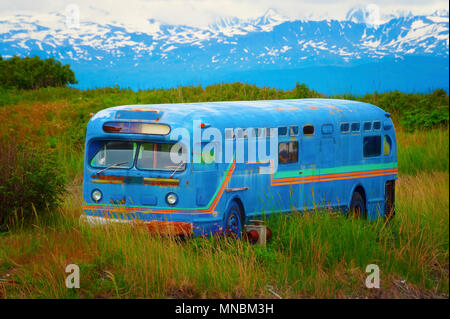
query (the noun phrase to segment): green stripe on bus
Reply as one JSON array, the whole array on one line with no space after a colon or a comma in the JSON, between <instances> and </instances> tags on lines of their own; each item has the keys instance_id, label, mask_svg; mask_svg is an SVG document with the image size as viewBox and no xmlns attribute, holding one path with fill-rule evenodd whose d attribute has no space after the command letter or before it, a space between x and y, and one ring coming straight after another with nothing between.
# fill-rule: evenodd
<instances>
[{"instance_id":1,"label":"green stripe on bus","mask_svg":"<svg viewBox=\"0 0 450 319\"><path fill-rule=\"evenodd\" d=\"M376 170L385 169L390 169L397 168L397 162L391 162L387 163L371 164L356 165L344 166L328 168L306 169L302 169L286 171L278 171L273 174L273 179L289 178L300 177L316 176L332 174L349 173L364 171ZM299 174L300 170L302 172L301 176Z\"/></svg>"}]
</instances>

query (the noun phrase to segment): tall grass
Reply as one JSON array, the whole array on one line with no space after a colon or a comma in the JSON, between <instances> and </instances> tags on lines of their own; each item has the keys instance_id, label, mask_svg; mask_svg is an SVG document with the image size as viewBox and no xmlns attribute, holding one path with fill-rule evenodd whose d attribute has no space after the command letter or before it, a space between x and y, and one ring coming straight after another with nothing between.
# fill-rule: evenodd
<instances>
[{"instance_id":1,"label":"tall grass","mask_svg":"<svg viewBox=\"0 0 450 319\"><path fill-rule=\"evenodd\" d=\"M400 173L405 174L416 174L422 172L442 171L449 172L449 131L448 126L440 129L424 130L417 130L413 132L406 132L400 127L396 132L397 136L398 150L397 154L398 158L398 164Z\"/></svg>"},{"instance_id":2,"label":"tall grass","mask_svg":"<svg viewBox=\"0 0 450 319\"><path fill-rule=\"evenodd\" d=\"M291 216L282 215L268 221L275 235L268 247L252 246L246 242L216 238L197 238L181 241L173 238L150 235L146 229L121 225L107 227L79 225L81 188L75 186L65 204L52 218L38 221L34 227L15 231L8 235L0 235L0 292L4 298L24 297L67 298L105 297L116 298L151 298L256 297L275 298L275 293L284 297L338 298L343 297L438 297L448 293L449 229L448 200L449 178L447 173L428 173L415 176L401 177L398 182L397 203L397 216L389 223L349 219L342 215L318 212L302 215L295 213ZM376 263L381 269L381 290L375 291L364 288L365 266ZM64 287L65 266L72 263L81 267L81 288L73 290Z\"/></svg>"}]
</instances>

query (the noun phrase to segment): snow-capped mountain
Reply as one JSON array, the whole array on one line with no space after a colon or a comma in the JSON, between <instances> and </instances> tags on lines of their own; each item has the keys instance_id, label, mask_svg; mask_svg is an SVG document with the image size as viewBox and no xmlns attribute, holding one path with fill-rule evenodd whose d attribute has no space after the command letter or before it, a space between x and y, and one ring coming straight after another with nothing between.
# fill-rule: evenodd
<instances>
[{"instance_id":1,"label":"snow-capped mountain","mask_svg":"<svg viewBox=\"0 0 450 319\"><path fill-rule=\"evenodd\" d=\"M280 24L289 20L285 17L281 16L278 12L273 9L269 9L263 16L254 19L242 20L235 17L225 17L218 19L213 25L209 25L208 29L216 36L220 34L227 36L240 35L244 35L250 32L272 31L274 27Z\"/></svg>"},{"instance_id":2,"label":"snow-capped mountain","mask_svg":"<svg viewBox=\"0 0 450 319\"><path fill-rule=\"evenodd\" d=\"M54 57L72 65L77 74L81 72L83 78L85 70L101 70L104 77L126 70L139 74L157 73L170 78L172 73L178 80L184 73L187 79L194 71L199 79L201 74L207 74L214 81L215 74L247 71L276 70L290 70L323 66L352 67L383 61L397 61L415 57L439 58L447 61L446 69L448 73L449 39L449 18L447 10L440 10L428 15L415 16L407 12L400 12L379 18L376 24L368 23L368 13L362 8L355 8L349 11L345 20L291 20L270 9L261 17L244 20L233 17L222 18L205 28L177 25L168 25L154 19L149 19L144 31L117 24L98 24L94 22L83 22L76 28L67 28L65 16L56 13L38 17L21 15L0 18L0 54L5 58L15 55L23 56L36 55L43 57ZM216 77L216 81L221 81L222 77Z\"/></svg>"}]
</instances>

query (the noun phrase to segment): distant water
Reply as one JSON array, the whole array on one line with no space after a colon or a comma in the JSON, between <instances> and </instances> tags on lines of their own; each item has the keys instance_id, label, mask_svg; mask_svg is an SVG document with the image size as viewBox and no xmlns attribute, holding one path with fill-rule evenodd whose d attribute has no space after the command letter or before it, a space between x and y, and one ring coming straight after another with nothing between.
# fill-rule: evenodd
<instances>
[{"instance_id":1,"label":"distant water","mask_svg":"<svg viewBox=\"0 0 450 319\"><path fill-rule=\"evenodd\" d=\"M142 89L169 88L185 85L200 85L205 86L216 83L237 81L256 85L284 89L291 89L295 87L296 82L305 83L311 88L327 95L348 93L359 95L367 93L397 90L404 92L414 92L427 93L439 88L449 91L449 58L410 57L403 60L383 60L379 62L346 67L338 66L321 66L296 69L274 69L242 71L230 70L220 70L204 72L187 72L182 67L166 70L160 66L157 71L153 66L134 68L125 66L105 69L88 67L81 65L72 65L79 83L76 87L83 89L118 85L121 87L136 90Z\"/></svg>"}]
</instances>

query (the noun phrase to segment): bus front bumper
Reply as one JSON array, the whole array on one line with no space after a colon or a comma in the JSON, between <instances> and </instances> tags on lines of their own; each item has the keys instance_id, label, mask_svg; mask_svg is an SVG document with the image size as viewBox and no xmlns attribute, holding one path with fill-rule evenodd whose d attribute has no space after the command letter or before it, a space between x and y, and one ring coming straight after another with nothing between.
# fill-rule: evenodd
<instances>
[{"instance_id":1,"label":"bus front bumper","mask_svg":"<svg viewBox=\"0 0 450 319\"><path fill-rule=\"evenodd\" d=\"M193 228L193 224L188 222L164 221L153 220L151 221L133 220L129 220L110 218L105 217L93 216L82 214L80 217L80 223L86 223L92 225L117 224L145 225L148 229L150 233L165 235L180 235L189 236L194 234Z\"/></svg>"}]
</instances>

